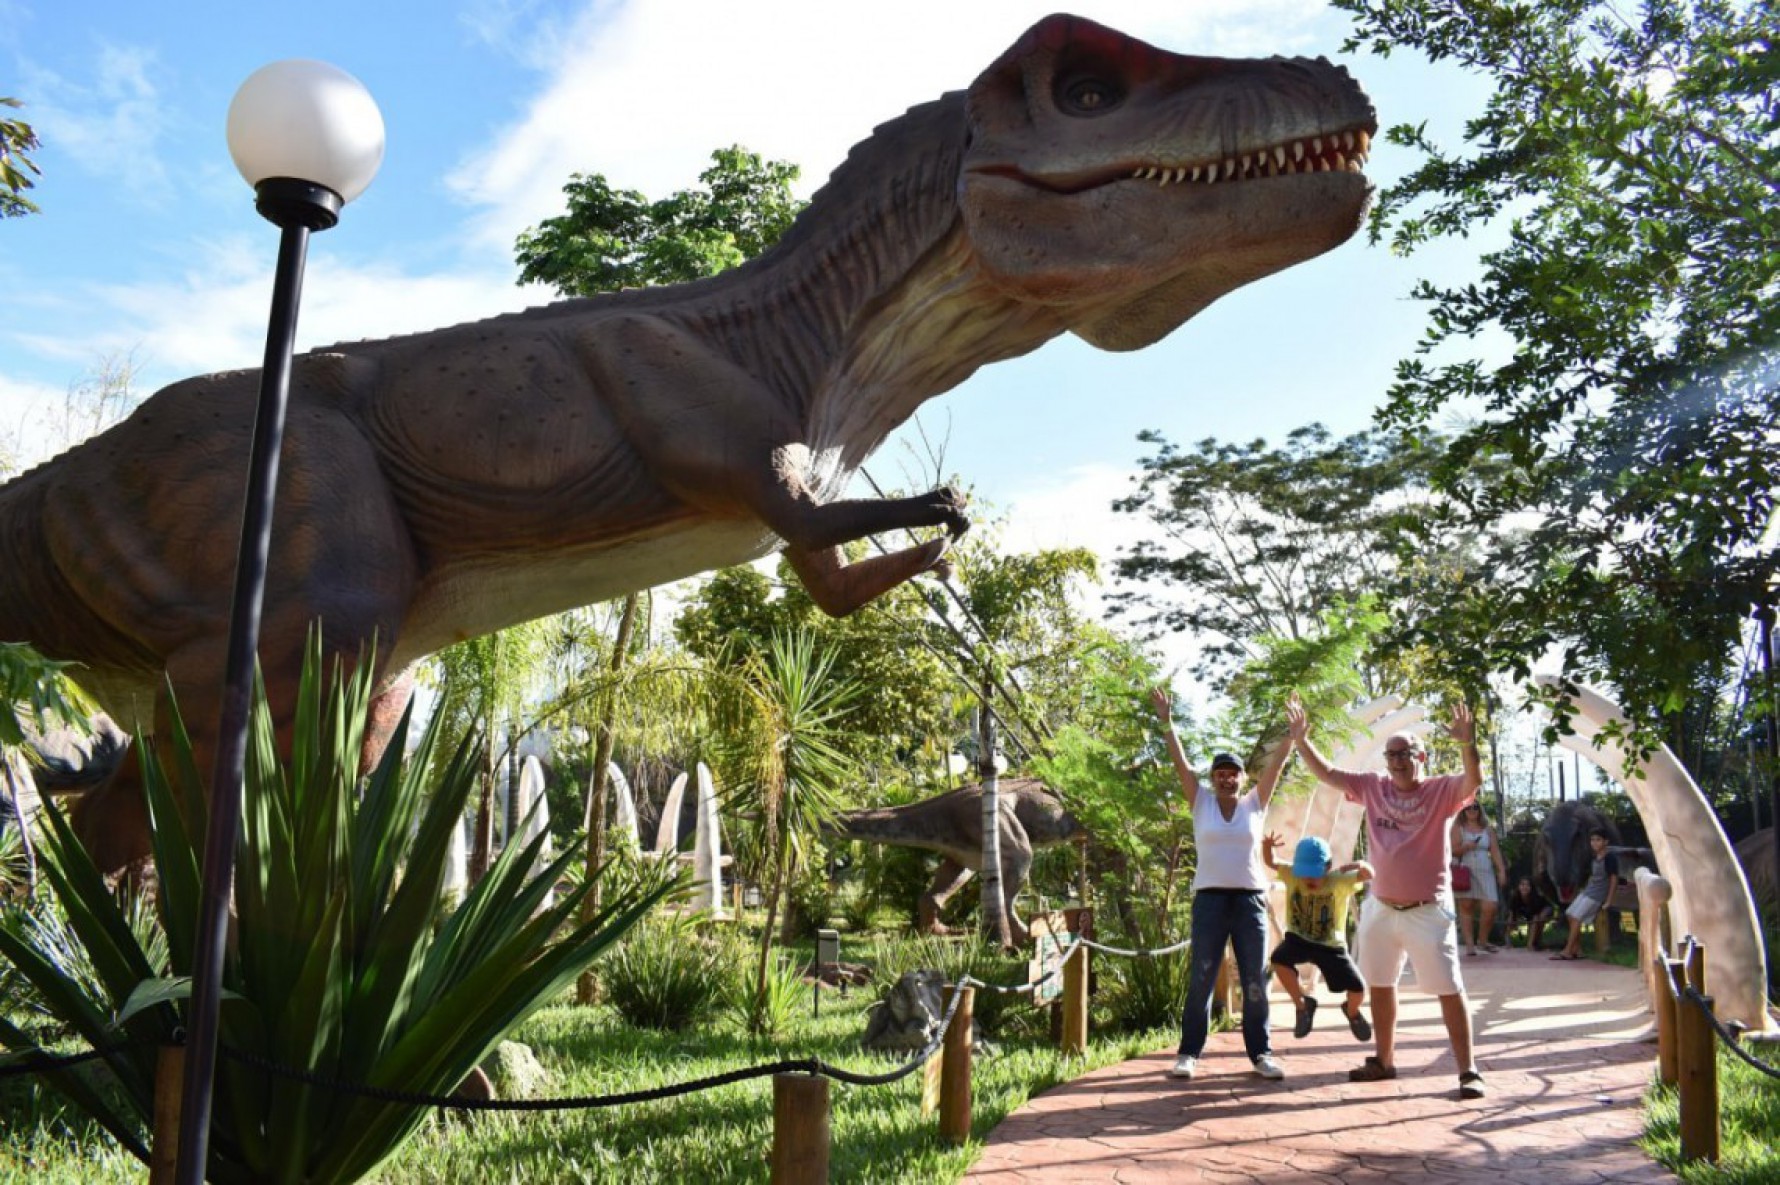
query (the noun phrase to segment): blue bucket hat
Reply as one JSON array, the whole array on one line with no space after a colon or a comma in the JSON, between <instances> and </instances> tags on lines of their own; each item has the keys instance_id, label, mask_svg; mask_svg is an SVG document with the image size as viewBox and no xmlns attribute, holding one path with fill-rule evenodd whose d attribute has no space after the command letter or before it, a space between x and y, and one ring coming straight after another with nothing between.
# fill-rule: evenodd
<instances>
[{"instance_id":1,"label":"blue bucket hat","mask_svg":"<svg viewBox=\"0 0 1780 1185\"><path fill-rule=\"evenodd\" d=\"M1332 859L1331 849L1324 840L1314 837L1304 837L1296 846L1292 867L1293 875L1302 878L1319 878L1327 875Z\"/></svg>"}]
</instances>

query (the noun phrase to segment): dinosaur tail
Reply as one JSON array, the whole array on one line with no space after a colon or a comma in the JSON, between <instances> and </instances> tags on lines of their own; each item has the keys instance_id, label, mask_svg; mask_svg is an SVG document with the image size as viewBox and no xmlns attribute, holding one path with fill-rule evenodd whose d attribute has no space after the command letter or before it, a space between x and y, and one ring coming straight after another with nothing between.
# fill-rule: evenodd
<instances>
[{"instance_id":1,"label":"dinosaur tail","mask_svg":"<svg viewBox=\"0 0 1780 1185\"><path fill-rule=\"evenodd\" d=\"M869 842L888 842L903 839L901 817L897 808L876 808L851 811L844 813L822 827L823 834L828 837Z\"/></svg>"}]
</instances>

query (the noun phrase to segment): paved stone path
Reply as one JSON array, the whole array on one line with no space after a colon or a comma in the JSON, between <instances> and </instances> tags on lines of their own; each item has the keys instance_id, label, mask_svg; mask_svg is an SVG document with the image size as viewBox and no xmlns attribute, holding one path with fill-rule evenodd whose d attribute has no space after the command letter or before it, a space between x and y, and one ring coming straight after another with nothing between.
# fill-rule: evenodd
<instances>
[{"instance_id":1,"label":"paved stone path","mask_svg":"<svg viewBox=\"0 0 1780 1185\"><path fill-rule=\"evenodd\" d=\"M1549 1185L1674 1182L1677 1178L1650 1160L1636 1144L1642 1125L1641 1095L1654 1071L1655 1047L1641 979L1635 971L1592 962L1552 962L1544 953L1506 951L1464 959L1488 1097L1460 1102L1454 1065L1434 999L1407 983L1402 986L1396 1081L1367 1084L1348 1083L1345 1073L1372 1050L1350 1035L1333 996L1323 997L1315 1031L1302 1041L1291 1038L1292 1009L1282 991L1273 994L1274 1048L1288 1072L1284 1082L1267 1082L1252 1074L1235 1031L1213 1035L1196 1080L1166 1079L1173 1049L1093 1072L1035 1098L996 1128L966 1182L997 1185L1093 1182L1269 1182L1415 1185L1488 1181L1496 1185Z\"/></svg>"}]
</instances>

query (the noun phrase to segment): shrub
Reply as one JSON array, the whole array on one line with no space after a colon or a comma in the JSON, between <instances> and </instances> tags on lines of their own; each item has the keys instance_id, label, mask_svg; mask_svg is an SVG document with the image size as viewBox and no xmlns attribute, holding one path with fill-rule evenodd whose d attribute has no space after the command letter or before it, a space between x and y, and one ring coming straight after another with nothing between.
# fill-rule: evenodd
<instances>
[{"instance_id":1,"label":"shrub","mask_svg":"<svg viewBox=\"0 0 1780 1185\"><path fill-rule=\"evenodd\" d=\"M1136 1031L1165 1026L1178 1021L1185 1000L1189 971L1187 951L1159 957L1117 960L1110 1005L1113 1022L1124 1031Z\"/></svg>"},{"instance_id":2,"label":"shrub","mask_svg":"<svg viewBox=\"0 0 1780 1185\"><path fill-rule=\"evenodd\" d=\"M311 635L298 694L289 761L281 761L263 691L255 702L235 882L235 925L223 975L219 1062L205 1178L218 1184L355 1181L375 1170L428 1116L426 1109L365 1096L345 1096L312 1082L276 1076L245 1058L277 1064L317 1079L447 1095L526 1017L557 994L646 913L667 887L612 892L592 920L578 921L588 885L545 904L573 851L533 875L540 844L509 848L455 910L441 902L447 854L481 761L471 740L460 745L435 785L426 776L438 738L437 717L410 759L405 716L377 769L362 780L357 771L373 681L366 670L323 685L319 636ZM44 935L0 927L0 949L62 1024L90 1046L129 1045L108 1058L116 1092L92 1090L78 1074L49 1080L145 1163L158 1051L182 1028L197 935L206 788L175 710L168 734L173 769L162 768L157 749L142 750L160 913L157 941L143 941L64 820L52 811L42 867L81 957ZM13 1050L35 1045L32 1035L0 1019L0 1043Z\"/></svg>"},{"instance_id":3,"label":"shrub","mask_svg":"<svg viewBox=\"0 0 1780 1185\"><path fill-rule=\"evenodd\" d=\"M626 1023L638 1027L676 1033L713 1019L733 997L746 955L733 944L697 933L692 925L680 920L661 920L636 927L602 963L600 975L607 999Z\"/></svg>"},{"instance_id":4,"label":"shrub","mask_svg":"<svg viewBox=\"0 0 1780 1185\"><path fill-rule=\"evenodd\" d=\"M772 1037L787 1032L798 1008L813 1006L812 994L815 989L804 982L801 967L787 952L779 952L769 963L763 990L756 992L754 984L745 977L739 978L736 997L736 1009L743 1017L749 1031L759 1037Z\"/></svg>"},{"instance_id":5,"label":"shrub","mask_svg":"<svg viewBox=\"0 0 1780 1185\"><path fill-rule=\"evenodd\" d=\"M874 970L874 981L881 989L895 983L906 972L925 969L939 970L950 984L967 975L988 985L1007 986L1024 984L1030 979L1028 962L1024 954L1005 954L973 934L958 937L916 936L901 938L879 938L873 943L869 960ZM1031 1009L1031 996L978 989L973 1000L973 1016L984 1033L998 1034L1009 1016Z\"/></svg>"}]
</instances>

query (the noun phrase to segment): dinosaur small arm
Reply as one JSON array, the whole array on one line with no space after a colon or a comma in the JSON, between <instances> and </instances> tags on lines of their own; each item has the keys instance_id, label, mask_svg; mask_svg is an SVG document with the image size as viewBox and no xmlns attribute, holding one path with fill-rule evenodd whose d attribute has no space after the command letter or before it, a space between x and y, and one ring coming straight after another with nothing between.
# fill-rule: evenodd
<instances>
[{"instance_id":1,"label":"dinosaur small arm","mask_svg":"<svg viewBox=\"0 0 1780 1185\"><path fill-rule=\"evenodd\" d=\"M850 477L896 425L985 364L1026 353L1067 331L1110 351L1150 345L1231 289L1338 246L1359 227L1371 191L1361 171L1377 123L1370 102L1345 71L1321 59L1232 60L1171 54L1080 18L1053 15L1034 26L970 85L885 123L852 151L778 245L750 263L699 283L573 300L427 333L318 349L294 361L259 653L275 718L288 722L306 630L319 618L327 652L354 657L369 645L392 697L404 695L403 671L440 647L538 617L782 550L819 607L837 616L938 565L969 521L954 489L878 501L841 496ZM158 392L122 423L0 488L0 635L83 665L81 681L122 725L150 728L163 679L173 686L205 769L219 706L243 481L260 373L239 371L182 380ZM140 803L115 782L77 807L76 824L102 864L115 867L148 851ZM842 544L899 528L944 528L939 535L889 554L848 562Z\"/></svg>"}]
</instances>

